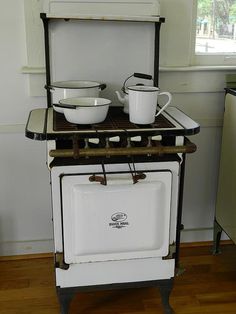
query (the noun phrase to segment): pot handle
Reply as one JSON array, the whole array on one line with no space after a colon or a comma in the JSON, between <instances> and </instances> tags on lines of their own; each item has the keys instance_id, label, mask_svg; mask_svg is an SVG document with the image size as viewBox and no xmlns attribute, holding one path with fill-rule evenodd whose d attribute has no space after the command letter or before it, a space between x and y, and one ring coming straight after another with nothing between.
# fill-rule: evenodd
<instances>
[{"instance_id":1,"label":"pot handle","mask_svg":"<svg viewBox=\"0 0 236 314\"><path fill-rule=\"evenodd\" d=\"M168 100L166 104L157 112L155 116L157 117L159 115L164 111L171 102L172 101L172 97L171 93L167 92L162 92L158 94L158 98L160 95L166 95L168 98Z\"/></svg>"},{"instance_id":2,"label":"pot handle","mask_svg":"<svg viewBox=\"0 0 236 314\"><path fill-rule=\"evenodd\" d=\"M100 87L99 88L102 90L103 90L108 86L106 84L102 84L98 86Z\"/></svg>"},{"instance_id":3,"label":"pot handle","mask_svg":"<svg viewBox=\"0 0 236 314\"><path fill-rule=\"evenodd\" d=\"M47 85L45 85L44 88L48 91L55 90L53 86Z\"/></svg>"},{"instance_id":4,"label":"pot handle","mask_svg":"<svg viewBox=\"0 0 236 314\"><path fill-rule=\"evenodd\" d=\"M76 106L74 105L58 104L53 104L53 106L64 109L76 109Z\"/></svg>"}]
</instances>

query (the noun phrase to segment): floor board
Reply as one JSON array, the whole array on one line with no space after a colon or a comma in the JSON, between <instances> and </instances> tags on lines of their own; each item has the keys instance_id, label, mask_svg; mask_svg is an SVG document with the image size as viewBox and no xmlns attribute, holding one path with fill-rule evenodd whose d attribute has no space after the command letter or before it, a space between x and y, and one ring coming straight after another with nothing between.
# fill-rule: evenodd
<instances>
[{"instance_id":1,"label":"floor board","mask_svg":"<svg viewBox=\"0 0 236 314\"><path fill-rule=\"evenodd\" d=\"M175 277L174 288L171 295L170 302L176 314L206 314L210 313L219 314L236 314L236 246L232 245L223 245L221 255L212 256L209 247L203 247L181 248L181 265L185 270L183 274ZM37 259L15 260L6 260L0 261L0 314L56 314L60 313L55 289L53 263L52 257L42 257ZM131 289L107 291L101 291L85 293L79 293L74 299L71 305L70 314L152 314L163 313L160 296L158 290L154 288L142 288L138 289Z\"/></svg>"}]
</instances>

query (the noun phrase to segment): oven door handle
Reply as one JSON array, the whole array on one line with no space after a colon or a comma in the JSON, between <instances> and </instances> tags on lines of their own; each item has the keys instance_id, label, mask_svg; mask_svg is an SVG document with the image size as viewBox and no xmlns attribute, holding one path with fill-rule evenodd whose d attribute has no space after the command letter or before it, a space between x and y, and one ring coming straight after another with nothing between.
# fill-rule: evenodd
<instances>
[{"instance_id":1,"label":"oven door handle","mask_svg":"<svg viewBox=\"0 0 236 314\"><path fill-rule=\"evenodd\" d=\"M146 175L142 172L140 172L136 171L135 166L134 160L132 157L132 160L133 170L130 163L128 163L128 164L132 178L133 182L133 184L135 184L139 182L139 180L143 180L146 179Z\"/></svg>"},{"instance_id":2,"label":"oven door handle","mask_svg":"<svg viewBox=\"0 0 236 314\"><path fill-rule=\"evenodd\" d=\"M142 180L146 179L146 175L145 174L140 172L141 173L138 173L132 174L133 184L135 184L139 182L139 180Z\"/></svg>"},{"instance_id":3,"label":"oven door handle","mask_svg":"<svg viewBox=\"0 0 236 314\"><path fill-rule=\"evenodd\" d=\"M105 168L104 162L102 160L101 167L102 165L103 176L101 176L93 174L93 175L89 177L89 181L92 182L98 182L102 184L103 185L107 185L107 180Z\"/></svg>"},{"instance_id":4,"label":"oven door handle","mask_svg":"<svg viewBox=\"0 0 236 314\"><path fill-rule=\"evenodd\" d=\"M105 177L93 174L93 175L90 176L89 179L90 182L98 182L103 185L107 185L107 181ZM134 184L135 184L139 182L139 180L143 180L146 179L146 175L145 174L140 172L141 173L132 174L133 185Z\"/></svg>"},{"instance_id":5,"label":"oven door handle","mask_svg":"<svg viewBox=\"0 0 236 314\"><path fill-rule=\"evenodd\" d=\"M98 182L103 185L107 185L106 178L98 175L93 174L93 175L89 177L89 181L92 182Z\"/></svg>"}]
</instances>

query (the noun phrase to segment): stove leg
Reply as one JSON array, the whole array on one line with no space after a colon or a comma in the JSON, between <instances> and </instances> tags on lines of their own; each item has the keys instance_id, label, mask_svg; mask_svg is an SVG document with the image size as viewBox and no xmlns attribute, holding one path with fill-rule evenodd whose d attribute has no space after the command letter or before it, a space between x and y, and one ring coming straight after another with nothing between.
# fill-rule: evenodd
<instances>
[{"instance_id":1,"label":"stove leg","mask_svg":"<svg viewBox=\"0 0 236 314\"><path fill-rule=\"evenodd\" d=\"M213 255L221 254L219 253L221 253L219 248L220 244L221 235L223 230L222 228L215 219L214 224L214 233L213 238L214 236L213 243L213 251L212 249Z\"/></svg>"},{"instance_id":2,"label":"stove leg","mask_svg":"<svg viewBox=\"0 0 236 314\"><path fill-rule=\"evenodd\" d=\"M171 280L165 280L159 284L159 288L161 296L162 302L164 309L164 313L167 314L174 314L174 312L169 303L169 299L171 291L172 291L173 285L173 279L169 279Z\"/></svg>"},{"instance_id":3,"label":"stove leg","mask_svg":"<svg viewBox=\"0 0 236 314\"><path fill-rule=\"evenodd\" d=\"M68 314L69 312L70 303L74 295L74 292L70 289L65 289L57 288L57 293L61 309L60 314Z\"/></svg>"}]
</instances>

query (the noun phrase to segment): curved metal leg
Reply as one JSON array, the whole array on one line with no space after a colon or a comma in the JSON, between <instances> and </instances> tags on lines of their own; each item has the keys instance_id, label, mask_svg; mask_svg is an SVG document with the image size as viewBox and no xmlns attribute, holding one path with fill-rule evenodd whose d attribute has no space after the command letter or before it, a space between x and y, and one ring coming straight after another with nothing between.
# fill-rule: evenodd
<instances>
[{"instance_id":1,"label":"curved metal leg","mask_svg":"<svg viewBox=\"0 0 236 314\"><path fill-rule=\"evenodd\" d=\"M221 235L223 230L221 226L217 223L216 218L214 221L214 231L213 238L214 236L213 243L213 250L212 248L213 255L216 255L221 253L220 248L219 250Z\"/></svg>"},{"instance_id":2,"label":"curved metal leg","mask_svg":"<svg viewBox=\"0 0 236 314\"><path fill-rule=\"evenodd\" d=\"M173 279L169 279L171 280L165 280L159 284L159 288L162 300L162 302L164 309L164 313L167 314L173 314L174 312L169 303L169 299L171 291L172 291L173 285Z\"/></svg>"},{"instance_id":3,"label":"curved metal leg","mask_svg":"<svg viewBox=\"0 0 236 314\"><path fill-rule=\"evenodd\" d=\"M74 292L70 289L65 289L57 288L57 293L60 304L61 310L60 309L60 314L68 314L69 312L70 303L74 295Z\"/></svg>"}]
</instances>

